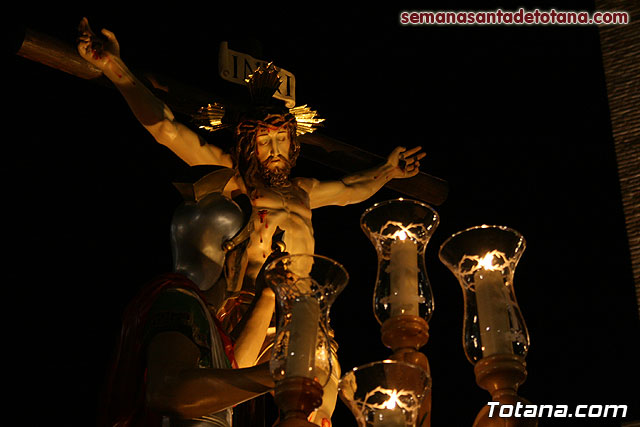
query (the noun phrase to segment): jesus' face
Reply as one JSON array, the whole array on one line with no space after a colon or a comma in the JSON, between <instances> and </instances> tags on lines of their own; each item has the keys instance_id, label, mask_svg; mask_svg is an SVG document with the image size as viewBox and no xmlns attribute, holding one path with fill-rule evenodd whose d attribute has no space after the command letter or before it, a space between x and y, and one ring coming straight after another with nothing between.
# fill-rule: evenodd
<instances>
[{"instance_id":1,"label":"jesus' face","mask_svg":"<svg viewBox=\"0 0 640 427\"><path fill-rule=\"evenodd\" d=\"M256 147L256 153L264 181L269 184L274 185L282 185L288 179L291 168L289 156L291 144L290 132L286 126L275 127L273 126L260 126L257 130L255 135Z\"/></svg>"}]
</instances>

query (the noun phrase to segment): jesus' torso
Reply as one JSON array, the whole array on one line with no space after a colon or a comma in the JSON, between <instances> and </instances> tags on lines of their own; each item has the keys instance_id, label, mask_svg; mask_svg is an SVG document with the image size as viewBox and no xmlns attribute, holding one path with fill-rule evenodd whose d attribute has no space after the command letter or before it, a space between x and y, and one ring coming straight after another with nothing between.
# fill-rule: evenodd
<instances>
[{"instance_id":1,"label":"jesus' torso","mask_svg":"<svg viewBox=\"0 0 640 427\"><path fill-rule=\"evenodd\" d=\"M304 187L304 178L293 179L290 186L284 187L260 186L249 193L253 208L252 218L254 229L251 235L247 249L248 261L247 274L251 279L255 279L263 264L272 251L272 238L275 231L279 228L284 231L283 240L288 254L314 254L314 241L309 196Z\"/></svg>"}]
</instances>

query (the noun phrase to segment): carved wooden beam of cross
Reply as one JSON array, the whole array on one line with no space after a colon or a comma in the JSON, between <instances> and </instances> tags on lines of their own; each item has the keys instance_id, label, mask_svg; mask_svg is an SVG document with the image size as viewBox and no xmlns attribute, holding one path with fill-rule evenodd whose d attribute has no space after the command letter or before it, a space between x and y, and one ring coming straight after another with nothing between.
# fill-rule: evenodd
<instances>
[{"instance_id":1,"label":"carved wooden beam of cross","mask_svg":"<svg viewBox=\"0 0 640 427\"><path fill-rule=\"evenodd\" d=\"M80 57L73 45L30 29L26 29L21 46L17 53L20 56L81 78L101 84L109 85L109 81L103 76L101 71ZM385 161L383 157L337 140L317 132L301 136L300 141L306 145L300 154L305 158L343 173L350 173L376 166ZM167 78L147 75L146 77L156 94L175 112L189 115L218 97L207 92ZM434 205L441 205L446 199L448 192L448 182L420 171L414 178L399 180L391 180L386 187L412 198Z\"/></svg>"}]
</instances>

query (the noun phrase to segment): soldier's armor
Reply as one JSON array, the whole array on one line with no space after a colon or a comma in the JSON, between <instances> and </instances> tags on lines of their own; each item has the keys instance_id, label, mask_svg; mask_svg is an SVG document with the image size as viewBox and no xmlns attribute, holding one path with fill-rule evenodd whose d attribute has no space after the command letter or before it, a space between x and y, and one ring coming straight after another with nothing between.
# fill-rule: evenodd
<instances>
[{"instance_id":1,"label":"soldier's armor","mask_svg":"<svg viewBox=\"0 0 640 427\"><path fill-rule=\"evenodd\" d=\"M213 172L208 173L194 183L174 183L185 199L174 213L171 225L171 243L174 271L183 275L196 284L206 296L206 301L193 291L180 288L169 288L159 295L151 308L145 331L145 339L149 340L156 334L166 331L178 332L190 339L200 352L198 368L233 368L226 356L216 323L218 315L228 297L237 293L241 285L246 257L244 253L251 230L251 205L247 196L241 195L235 200L222 195L223 188L235 172L227 168L214 168ZM229 409L212 415L189 419L163 417L163 427L230 427L233 411Z\"/></svg>"}]
</instances>

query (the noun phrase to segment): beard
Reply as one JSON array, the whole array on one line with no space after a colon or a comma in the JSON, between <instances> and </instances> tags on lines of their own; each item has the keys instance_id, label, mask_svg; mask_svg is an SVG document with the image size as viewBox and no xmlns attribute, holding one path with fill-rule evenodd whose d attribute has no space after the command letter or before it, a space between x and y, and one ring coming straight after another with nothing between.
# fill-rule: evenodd
<instances>
[{"instance_id":1,"label":"beard","mask_svg":"<svg viewBox=\"0 0 640 427\"><path fill-rule=\"evenodd\" d=\"M266 185L274 187L287 187L290 183L289 178L291 170L291 163L285 158L279 155L279 159L282 161L282 165L269 168L268 164L274 159L271 157L259 164L259 173L262 180Z\"/></svg>"}]
</instances>

